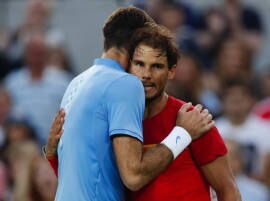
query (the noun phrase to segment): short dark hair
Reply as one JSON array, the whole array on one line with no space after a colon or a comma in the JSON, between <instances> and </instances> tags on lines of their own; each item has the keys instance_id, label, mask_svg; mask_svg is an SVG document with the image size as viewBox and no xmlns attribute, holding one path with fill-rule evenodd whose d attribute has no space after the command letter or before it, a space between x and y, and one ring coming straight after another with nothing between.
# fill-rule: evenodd
<instances>
[{"instance_id":1,"label":"short dark hair","mask_svg":"<svg viewBox=\"0 0 270 201\"><path fill-rule=\"evenodd\" d=\"M223 83L222 88L222 98L224 98L227 94L230 89L237 87L239 87L244 90L246 94L252 97L254 97L256 98L258 94L256 87L252 84L255 84L250 80L246 78L240 76L240 77L232 79L227 80Z\"/></svg>"},{"instance_id":2,"label":"short dark hair","mask_svg":"<svg viewBox=\"0 0 270 201\"><path fill-rule=\"evenodd\" d=\"M132 57L137 46L142 43L155 49L159 49L166 55L168 63L169 68L172 68L173 65L176 65L180 55L174 38L170 31L165 27L154 23L148 23L148 26L138 29L135 31L131 39L130 52L131 57Z\"/></svg>"},{"instance_id":3,"label":"short dark hair","mask_svg":"<svg viewBox=\"0 0 270 201\"><path fill-rule=\"evenodd\" d=\"M122 48L121 47L128 49L130 41L130 39L135 30L144 26L147 22L151 22L154 23L153 19L144 11L140 9L135 7L130 6L126 8L120 8L113 12L111 16L106 20L103 28L104 42L104 50L108 50L112 47Z\"/></svg>"}]
</instances>

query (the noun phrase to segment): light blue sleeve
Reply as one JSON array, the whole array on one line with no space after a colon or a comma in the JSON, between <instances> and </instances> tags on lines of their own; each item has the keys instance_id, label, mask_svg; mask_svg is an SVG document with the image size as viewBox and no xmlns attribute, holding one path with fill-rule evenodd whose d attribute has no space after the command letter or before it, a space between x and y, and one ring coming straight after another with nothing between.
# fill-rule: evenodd
<instances>
[{"instance_id":1,"label":"light blue sleeve","mask_svg":"<svg viewBox=\"0 0 270 201\"><path fill-rule=\"evenodd\" d=\"M134 137L138 139L142 142L143 141L142 128L142 122L144 111L145 103L145 99L144 90L142 84L140 80L134 76L130 75L126 75L114 81L106 90L106 102L108 114L109 131L109 135L112 136L117 134L121 134L128 135Z\"/></svg>"}]
</instances>

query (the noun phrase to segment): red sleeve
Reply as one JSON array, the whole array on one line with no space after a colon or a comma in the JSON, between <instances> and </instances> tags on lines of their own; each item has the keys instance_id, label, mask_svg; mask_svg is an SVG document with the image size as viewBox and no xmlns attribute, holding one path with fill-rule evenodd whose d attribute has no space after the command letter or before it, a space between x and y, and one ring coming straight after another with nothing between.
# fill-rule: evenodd
<instances>
[{"instance_id":1,"label":"red sleeve","mask_svg":"<svg viewBox=\"0 0 270 201\"><path fill-rule=\"evenodd\" d=\"M191 144L191 148L192 154L198 165L202 166L215 160L217 157L225 155L227 152L227 148L216 127L214 127L207 133L201 137L197 140L192 142Z\"/></svg>"},{"instance_id":2,"label":"red sleeve","mask_svg":"<svg viewBox=\"0 0 270 201\"><path fill-rule=\"evenodd\" d=\"M57 178L58 176L58 158L56 157L51 157L47 158L47 159L51 166L54 171L54 172Z\"/></svg>"}]
</instances>

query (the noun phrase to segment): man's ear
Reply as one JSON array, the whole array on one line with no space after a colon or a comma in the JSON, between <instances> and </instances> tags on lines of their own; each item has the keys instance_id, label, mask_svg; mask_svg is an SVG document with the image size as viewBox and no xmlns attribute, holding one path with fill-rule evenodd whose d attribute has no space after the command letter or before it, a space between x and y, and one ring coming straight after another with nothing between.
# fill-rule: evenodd
<instances>
[{"instance_id":1,"label":"man's ear","mask_svg":"<svg viewBox=\"0 0 270 201\"><path fill-rule=\"evenodd\" d=\"M177 65L176 64L174 65L169 69L168 76L168 80L172 80L174 78L176 71L176 67Z\"/></svg>"}]
</instances>

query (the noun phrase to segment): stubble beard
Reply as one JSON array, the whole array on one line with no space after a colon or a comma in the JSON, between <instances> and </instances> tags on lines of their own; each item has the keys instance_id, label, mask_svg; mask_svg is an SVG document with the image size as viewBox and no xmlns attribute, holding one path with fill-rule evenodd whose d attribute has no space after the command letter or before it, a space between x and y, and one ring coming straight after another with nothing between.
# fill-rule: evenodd
<instances>
[{"instance_id":1,"label":"stubble beard","mask_svg":"<svg viewBox=\"0 0 270 201\"><path fill-rule=\"evenodd\" d=\"M146 96L145 102L146 106L152 104L150 103L156 102L160 100L161 100L161 98L164 92L164 90L160 90L162 91L159 91L154 95L152 97L148 97L148 99Z\"/></svg>"}]
</instances>

